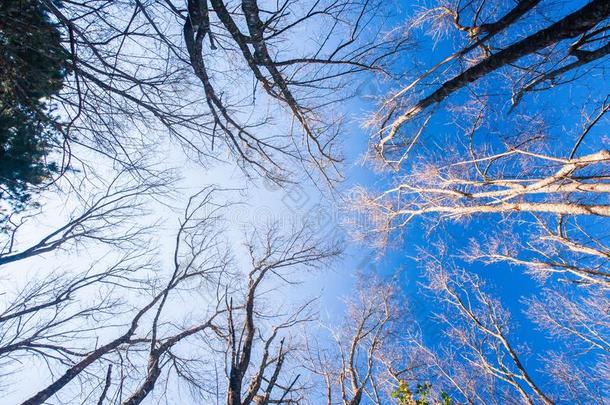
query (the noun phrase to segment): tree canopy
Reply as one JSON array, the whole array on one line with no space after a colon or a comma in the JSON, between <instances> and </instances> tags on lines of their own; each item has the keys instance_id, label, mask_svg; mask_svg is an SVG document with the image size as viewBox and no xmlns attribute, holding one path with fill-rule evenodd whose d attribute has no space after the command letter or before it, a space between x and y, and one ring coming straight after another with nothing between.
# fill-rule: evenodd
<instances>
[{"instance_id":1,"label":"tree canopy","mask_svg":"<svg viewBox=\"0 0 610 405\"><path fill-rule=\"evenodd\" d=\"M0 5L0 392L4 402L38 405L47 403L289 405L605 404L610 396L610 113L610 0L285 0L5 0Z\"/></svg>"}]
</instances>

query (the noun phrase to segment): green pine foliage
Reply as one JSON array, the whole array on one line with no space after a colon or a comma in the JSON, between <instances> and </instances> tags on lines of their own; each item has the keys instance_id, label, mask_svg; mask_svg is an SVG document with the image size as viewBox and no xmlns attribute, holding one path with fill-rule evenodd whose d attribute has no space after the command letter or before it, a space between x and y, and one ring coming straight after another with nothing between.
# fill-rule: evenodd
<instances>
[{"instance_id":1,"label":"green pine foliage","mask_svg":"<svg viewBox=\"0 0 610 405\"><path fill-rule=\"evenodd\" d=\"M66 76L69 72L69 53L61 46L61 35L56 23L51 20L40 0L1 0L0 5L0 198L17 208L23 206L31 197L31 186L40 184L58 170L57 165L48 161L49 154L59 138L56 119L53 115L52 107L49 103L49 98L61 90Z\"/></svg>"}]
</instances>

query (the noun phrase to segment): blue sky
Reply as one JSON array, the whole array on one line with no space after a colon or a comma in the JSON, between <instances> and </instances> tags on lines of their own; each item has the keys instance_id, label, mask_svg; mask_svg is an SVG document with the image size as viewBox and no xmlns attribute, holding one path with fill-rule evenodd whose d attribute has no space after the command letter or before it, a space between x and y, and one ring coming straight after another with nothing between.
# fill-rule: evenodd
<instances>
[{"instance_id":1,"label":"blue sky","mask_svg":"<svg viewBox=\"0 0 610 405\"><path fill-rule=\"evenodd\" d=\"M371 256L369 261L363 258L363 246L349 246L345 267L381 274L399 284L406 293L418 321L422 326L425 341L433 346L442 342L439 328L432 319L432 314L440 309L431 297L423 294L420 284L423 280L422 272L413 258L417 256L418 247L425 247L439 238L447 241L450 251L457 251L466 247L470 238L478 238L498 229L498 221L503 217L496 214L457 223L446 221L428 237L423 221L413 221L404 232L400 243L392 247L378 260ZM490 93L496 93L492 101L501 106L506 121L500 121L496 127L500 131L511 132L515 127L515 119L519 112L527 113L536 112L544 118L552 152L562 154L571 149L576 135L581 129L583 111L574 105L587 105L586 111L591 114L610 91L610 85L594 68L587 77L568 86L561 86L542 93L526 96L518 110L509 113L510 95L501 81L487 81L483 84ZM511 335L515 346L522 349L525 362L535 379L543 385L550 381L541 370L545 351L561 348L564 343L550 338L537 328L524 314L526 307L523 300L538 295L542 287L561 288L560 284L550 281L545 285L525 274L524 269L504 264L485 265L479 262L466 263L457 261L466 269L480 275L488 285L488 291L498 298L511 313ZM356 185L374 189L384 189L389 181L387 176L375 174L365 166L355 164L367 149L371 133L360 125L374 106L367 97L358 97L348 103L347 111L353 119L345 132L345 141L347 181L342 187L349 189ZM417 38L419 49L416 57L428 66L448 56L452 50L444 40L434 44L431 39L422 36ZM439 114L425 132L423 143L432 143L444 139L459 139L460 134L442 121L448 117ZM608 119L597 126L579 151L580 155L608 147ZM413 1L399 1L394 21L399 23L417 8ZM364 94L376 96L388 90L388 86L372 81L366 81L360 85ZM575 1L560 10L550 8L549 16L557 12L565 15L567 8L574 9L585 2ZM409 71L412 61L406 58L397 61L402 71ZM528 229L517 224L512 230L518 235L525 235ZM462 91L449 100L454 103L464 100L466 91ZM338 288L330 290L349 293L349 284L343 284ZM595 231L604 231L598 225Z\"/></svg>"},{"instance_id":2,"label":"blue sky","mask_svg":"<svg viewBox=\"0 0 610 405\"><path fill-rule=\"evenodd\" d=\"M337 196L329 201L312 183L298 183L282 191L261 181L247 182L240 171L232 164L217 164L213 167L204 169L194 164L189 164L177 145L168 142L162 146L170 158L171 164L182 169L179 195L170 204L174 209L164 206L155 207L157 216L165 218L158 232L158 243L168 249L173 240L171 232L175 227L179 211L188 196L207 184L214 183L236 190L227 193L244 199L244 204L232 209L227 218L230 225L228 237L236 241L244 229L253 223L271 220L290 221L306 217L315 217L324 233L347 238L347 248L343 258L330 269L311 275L304 293L323 291L322 307L331 318L342 310L340 297L351 293L357 272L380 275L399 285L406 293L411 307L424 332L424 340L433 346L441 342L440 329L432 320L432 314L440 309L431 296L422 293L420 283L424 281L421 270L415 260L419 247L425 247L439 238L446 240L453 252L464 248L470 238L477 238L498 224L499 215L493 215L458 223L447 221L429 235L423 221L414 221L405 229L400 242L392 245L380 259L372 248L352 242L340 223L343 214L342 201ZM339 188L345 193L357 185L373 189L384 189L391 181L389 176L375 173L366 165L361 164L361 159L368 149L371 131L362 127L362 123L375 107L370 97L386 93L392 87L366 76L352 82L359 95L345 104L344 110L348 118L342 133L342 141L345 157L345 181ZM522 298L534 295L540 291L540 284L524 273L522 269L509 267L504 264L488 266L476 262L471 264L461 263L469 270L481 275L488 283L490 289L511 312L515 329L512 336L520 336L516 343L527 344L535 354L554 348L558 343L544 337L523 314ZM522 105L534 105L545 117L554 146L558 149L567 148L578 128L581 111L563 101L568 100L582 100L590 96L599 99L610 92L610 83L597 80L594 74L585 81L536 95L534 104L525 99ZM417 59L429 63L438 62L452 51L444 42L434 44L431 38L418 37ZM55 207L47 212L42 224L35 224L31 235L39 235L42 229L51 229L62 217L69 215L62 196L54 200ZM447 117L441 115L429 126L422 142L427 143L457 136L443 121ZM604 121L590 136L581 153L609 147L603 135L608 133L608 121ZM416 2L394 0L395 13L387 22L388 26L402 23L416 8ZM30 272L40 268L60 266L52 254L27 263ZM397 61L396 68L407 72L411 67L413 54ZM527 364L531 370L538 370L542 365L538 356L528 356ZM498 92L497 99L499 103L510 98L505 92ZM536 380L545 381L543 373L534 372ZM102 256L104 251L87 252L88 256ZM464 98L463 92L452 98L453 102ZM513 125L508 119L504 128L509 132ZM7 271L19 272L21 264ZM570 4L575 8L582 2L575 1ZM81 250L79 260L85 260L85 254ZM20 277L27 278L27 272L21 272ZM515 232L526 230L517 226ZM493 84L486 83L494 91Z\"/></svg>"}]
</instances>

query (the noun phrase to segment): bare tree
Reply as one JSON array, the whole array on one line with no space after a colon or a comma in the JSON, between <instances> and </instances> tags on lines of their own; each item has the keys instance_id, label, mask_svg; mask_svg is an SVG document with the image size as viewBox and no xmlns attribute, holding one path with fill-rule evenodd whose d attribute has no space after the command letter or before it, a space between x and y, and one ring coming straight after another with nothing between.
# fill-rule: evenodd
<instances>
[{"instance_id":1,"label":"bare tree","mask_svg":"<svg viewBox=\"0 0 610 405\"><path fill-rule=\"evenodd\" d=\"M317 334L309 342L308 369L320 379L322 387L316 395L316 403L340 404L388 403L415 404L423 402L448 404L455 403L553 403L566 401L575 403L602 402L608 385L604 380L607 355L605 340L607 325L605 295L593 295L587 300L575 301L557 292L549 291L528 301L528 314L541 329L548 332L554 343L542 352L533 352L524 337L520 336L508 311L488 292L488 288L481 278L456 266L441 252L433 255L422 251L419 258L425 266L427 283L420 295L433 294L439 333L434 339L422 339L416 323L404 309L405 302L391 285L379 281L360 284L348 303L348 311L340 327L328 328L332 339L326 341L323 334ZM542 357L543 371L531 365L534 357Z\"/></svg>"},{"instance_id":2,"label":"bare tree","mask_svg":"<svg viewBox=\"0 0 610 405\"><path fill-rule=\"evenodd\" d=\"M320 333L311 337L307 357L309 371L320 379L323 389L319 390L317 403L354 405L367 403L376 404L384 404L397 402L392 395L402 389L407 396L408 385L415 387L418 383L422 387L427 383L431 364L430 353L426 351L420 340L413 320L404 308L405 302L398 289L388 282L362 274L353 294L347 298L345 313L336 327L326 326L326 333ZM430 395L437 395L436 391Z\"/></svg>"},{"instance_id":3,"label":"bare tree","mask_svg":"<svg viewBox=\"0 0 610 405\"><path fill-rule=\"evenodd\" d=\"M398 160L391 156L401 156L408 152L421 136L435 107L463 88L467 88L475 93L475 98L484 97L486 88L482 91L474 90L474 84L484 79L501 80L503 75L510 77L513 103L518 103L526 93L544 89L562 82L570 82L574 78L565 76L606 57L610 48L607 41L608 20L610 9L605 1L590 1L571 13L549 18L544 3L534 0L523 0L501 6L482 1L468 2L440 2L414 15L408 25L414 29L426 27L433 36L455 38L458 45L455 51L439 63L426 68L411 81L383 100L382 108L373 121L379 124L381 136L377 144L378 151L387 162L397 164ZM399 132L406 124L415 120L420 128L414 135L408 133L398 139ZM532 17L538 14L545 16L543 26ZM502 73L494 76L497 70Z\"/></svg>"},{"instance_id":4,"label":"bare tree","mask_svg":"<svg viewBox=\"0 0 610 405\"><path fill-rule=\"evenodd\" d=\"M312 306L313 300L308 300L301 304L286 304L277 309L277 304L264 305L271 290L283 291L287 284L295 283L295 275L305 268L316 268L338 254L338 245L320 241L305 224L287 232L274 225L256 229L244 244L252 266L246 274L248 282L243 286L238 278L232 280L233 285L218 302L218 316L212 323L213 336L207 336L205 344L208 348L207 356L212 356L207 362L222 363L225 376L206 368L215 389L202 384L201 378L202 370L191 364L189 360L171 351L171 346L162 346L149 352L148 359L149 369L145 380L123 404L140 403L153 389L161 371L160 362L164 355L184 381L196 392L211 401L222 402L223 396L227 404L282 404L299 403L306 395L305 387L300 382L301 372L293 360L299 351L297 335L293 332L300 324L312 322L315 315ZM235 275L243 275L239 270L235 270ZM180 340L189 336L181 333ZM198 356L206 356L205 351Z\"/></svg>"},{"instance_id":5,"label":"bare tree","mask_svg":"<svg viewBox=\"0 0 610 405\"><path fill-rule=\"evenodd\" d=\"M567 292L546 290L541 296L528 300L528 316L544 331L555 340L567 342L567 349L561 351L557 350L545 357L545 371L561 382L560 398L567 401L582 402L586 398L602 403L608 387L606 365L609 359L608 330L610 323L608 317L609 305L607 295L602 292L592 292L585 296ZM584 356L589 360L584 364L579 364L578 359Z\"/></svg>"},{"instance_id":6,"label":"bare tree","mask_svg":"<svg viewBox=\"0 0 610 405\"><path fill-rule=\"evenodd\" d=\"M573 69L577 70L594 61L601 63L607 47L608 6L603 2L593 1L541 28L535 16L550 13L540 1L521 1L492 8L487 2L445 3L423 9L408 22L412 32L424 27L450 48L449 39L466 37L451 56L426 70L394 95L384 95L382 113L372 121L381 123L381 139L376 145L383 165L394 169L389 187L380 191L364 191L356 202L357 207L371 214L375 227L364 232L382 237L378 241L384 245L389 232L403 231L414 218L427 218L434 228L443 218L454 221L487 216L489 222L501 217L504 224L517 223L517 227L496 227L473 245L469 258L491 263L503 261L524 267L539 277L559 276L578 283L606 288L608 280L607 244L602 228L610 213L608 202L608 165L610 159L601 130L607 122L608 102L606 94L590 94L568 113L565 106L557 103L555 112L565 115L566 125L578 128L577 119L583 121L579 129L554 128L543 111L536 109L536 100L523 104L518 112L507 109L502 97L512 91L517 101L546 81L552 82ZM447 124L450 129L446 136L430 138L426 133L432 125ZM449 105L442 115L435 106L454 98L459 105ZM526 221L528 230L512 238L506 236L522 226ZM466 101L456 98L459 89L469 90L470 94ZM579 62L568 62L579 50L586 50ZM576 88L576 80L565 79L566 88ZM571 46L564 42L571 38L578 38ZM582 70L576 78L590 77ZM589 61L584 54L599 55Z\"/></svg>"},{"instance_id":7,"label":"bare tree","mask_svg":"<svg viewBox=\"0 0 610 405\"><path fill-rule=\"evenodd\" d=\"M516 265L524 266L539 276L564 275L581 283L608 287L608 249L600 225L610 213L607 203L607 186L605 169L610 158L606 150L579 158L565 160L517 149L489 157L490 164L483 167L476 164L487 159L449 164L438 167L424 166L422 172L403 179L400 184L377 197L365 197L358 203L365 209L372 209L376 225L375 231L384 234L404 227L415 217L429 217L434 224L441 219L455 221L477 215L500 214L508 218L530 222L529 234L523 237L511 236L512 228L490 234L471 244L468 256L471 261L477 259L489 263L504 261ZM512 168L516 170L514 175L509 174ZM521 256L528 253L527 259Z\"/></svg>"},{"instance_id":8,"label":"bare tree","mask_svg":"<svg viewBox=\"0 0 610 405\"><path fill-rule=\"evenodd\" d=\"M587 299L577 292L570 291L566 293L548 290L525 299L528 316L538 325L539 329L547 332L552 344L536 348L528 340L533 334L520 335L520 326L498 299L489 294L490 286L479 276L458 266L444 246L434 253L420 251L420 259L426 270L427 283L426 288L441 304L436 311L444 337L427 346L421 345L432 365L431 380L446 388L452 398L470 403L489 402L493 403L522 402L530 403L587 402L603 403L608 384L604 381L607 353L603 342L607 333L607 321L605 295L592 292ZM541 363L540 368L534 367L536 357Z\"/></svg>"},{"instance_id":9,"label":"bare tree","mask_svg":"<svg viewBox=\"0 0 610 405\"><path fill-rule=\"evenodd\" d=\"M587 298L579 297L575 302L563 293L555 291L547 291L539 298L532 299L529 303L528 312L540 327L547 330L554 336L570 338L578 343L585 345L584 350L599 350L608 354L609 348L607 339L608 317L606 311L608 304L608 298L602 294L593 294Z\"/></svg>"},{"instance_id":10,"label":"bare tree","mask_svg":"<svg viewBox=\"0 0 610 405\"><path fill-rule=\"evenodd\" d=\"M265 308L262 302L265 289L281 288L282 284L295 282L296 275L306 267L314 268L326 263L339 253L339 246L332 241L322 241L305 223L285 234L276 226L254 232L245 244L251 263L251 268L247 276L247 286L240 306L236 307L233 301L229 302L225 333L222 342L225 348L225 366L228 382L226 397L227 405L246 404L299 403L305 394L300 381L304 376L294 371L289 361L290 356L295 361L302 339L296 339L296 328L301 324L310 323L315 319L311 299L291 311L288 306L283 310ZM280 286L274 288L270 281L279 277Z\"/></svg>"},{"instance_id":11,"label":"bare tree","mask_svg":"<svg viewBox=\"0 0 610 405\"><path fill-rule=\"evenodd\" d=\"M229 204L218 202L218 191L211 186L190 198L176 233L172 260L155 260L155 253L137 248L131 256L121 256L116 264L107 268L107 259L97 264L104 270L37 278L16 294L0 316L3 334L0 343L2 373L14 376L24 372L16 367L16 361L33 364L41 360L47 365L51 381L25 400L23 404L41 404L55 398L97 399L98 403L138 404L148 397L161 397L181 386L188 387L195 396L218 402L223 398L229 404L298 403L306 396L303 371L295 361L300 339L296 330L299 325L310 322L315 318L314 300L291 301L278 306L279 293L297 284L304 270L317 268L336 257L341 247L334 241L320 239L307 222L285 230L276 225L255 227L245 241L243 251L250 261L235 260L233 254L241 251L224 236L222 214ZM245 272L240 268L249 265Z\"/></svg>"},{"instance_id":12,"label":"bare tree","mask_svg":"<svg viewBox=\"0 0 610 405\"><path fill-rule=\"evenodd\" d=\"M408 66L396 91L380 95L381 108L369 121L376 130L372 146L382 169L391 169L381 190L363 190L354 204L372 218L362 231L384 247L397 235L409 235L409 231L424 230L426 243L438 242L452 254L440 257L424 255L425 260L436 263L430 273L448 309L441 310L441 319L448 323L450 338L442 350L427 348L438 372L437 376L454 387L456 396L470 403L497 401L544 402L555 401L603 401L605 367L597 366L607 360L604 345L607 337L606 320L609 270L607 228L609 209L607 126L608 98L606 89L598 86L597 79L606 76L608 45L608 5L593 1L582 4L521 1L502 3L456 1L429 5L414 13L406 23L412 35L426 29L424 41L440 43L437 49L450 54L439 59L423 58ZM521 336L509 328L509 315L499 301L484 293L481 280L474 275L481 264L495 271L508 271L507 266L517 267L537 279L535 293L520 304L553 344L553 353L537 354L554 386L541 382L525 360L532 358L515 344ZM451 239L452 231L468 234L468 241ZM466 271L450 271L456 259Z\"/></svg>"},{"instance_id":13,"label":"bare tree","mask_svg":"<svg viewBox=\"0 0 610 405\"><path fill-rule=\"evenodd\" d=\"M173 260L173 268L170 275L164 278L159 274L158 278L152 282L150 288L144 289L144 285L139 286L141 293L149 291L151 297L144 297L144 303L135 310L127 313L127 322L116 326L118 336L102 344L98 344L83 353L79 359L69 365L58 377L23 403L30 404L40 404L61 392L64 388L99 364L117 362L121 365L120 354L128 355L131 350L140 351L138 346L149 345L152 353L162 354L186 337L214 328L212 322L219 312L215 305L202 309L198 320L188 326L177 326L173 323L162 319L163 312L169 304L171 293L184 288L209 284L218 287L226 271L228 256L221 250L216 228L219 219L218 212L224 205L215 205L210 201L215 189L207 188L191 198L177 232ZM153 387L159 371L158 356L151 354L148 369L148 375L143 384L134 389L134 400L141 400ZM225 290L222 286L217 292L221 297ZM106 380L110 384L111 373L109 370ZM121 379L119 386L130 383ZM108 392L107 386L103 391L104 398ZM202 212L203 207L207 207L207 212ZM80 381L81 388L84 383Z\"/></svg>"},{"instance_id":14,"label":"bare tree","mask_svg":"<svg viewBox=\"0 0 610 405\"><path fill-rule=\"evenodd\" d=\"M0 266L5 265L61 249L68 249L80 245L84 245L89 241L111 247L129 250L138 245L145 245L147 236L153 225L147 225L143 219L147 212L147 200L153 196L159 198L167 193L169 178L157 178L150 180L141 179L135 180L124 172L120 172L108 182L96 177L94 186L86 179L80 187L68 186L72 190L65 194L59 193L60 198L64 199L66 207L76 206L63 223L56 226L45 235L38 235L35 241L25 242L32 233L32 228L47 212L51 212L54 208L51 204L46 205L23 212L11 214L5 218L2 231L2 248L0 252Z\"/></svg>"},{"instance_id":15,"label":"bare tree","mask_svg":"<svg viewBox=\"0 0 610 405\"><path fill-rule=\"evenodd\" d=\"M66 117L62 130L65 138L64 168L71 162L70 144L93 149L129 168L140 169L141 158L152 159L146 148L160 141L168 134L199 160L220 156L227 150L247 172L255 172L277 182L288 180L298 170L289 170L296 162L304 171L322 173L330 179L339 177L335 167L340 158L336 138L339 134L341 118L334 110L335 103L350 95L347 78L366 71L388 74L387 64L407 43L401 35L384 33L381 2L362 1L284 2L260 5L255 1L138 1L134 2L70 1L60 7L52 0L40 0L65 32L65 46L71 51L72 75L58 101ZM314 36L306 27L318 26Z\"/></svg>"},{"instance_id":16,"label":"bare tree","mask_svg":"<svg viewBox=\"0 0 610 405\"><path fill-rule=\"evenodd\" d=\"M518 117L519 125L513 129L515 133L504 136L498 142L484 133L492 128L487 123L491 109L487 102L475 103L453 111L457 115L467 116L463 119L456 117L451 121L457 132L466 141L440 148L430 148L414 157L417 161L396 176L395 186L387 190L370 202L394 217L401 217L404 222L415 216L430 214L458 217L481 213L503 213L524 211L536 213L551 213L563 215L591 215L606 216L610 214L603 198L609 192L606 169L610 156L605 147L586 154L579 153L587 139L591 138L596 126L602 126L607 122L606 115L610 107L606 98L593 114L585 114L581 131L575 134L574 140L554 145L548 145L552 138L545 127L540 125L540 116L534 111L528 116L522 115ZM594 137L590 141L596 147L600 140ZM590 200L604 203L586 205ZM387 201L394 198L398 201L387 205ZM395 163L401 164L405 161L403 157Z\"/></svg>"},{"instance_id":17,"label":"bare tree","mask_svg":"<svg viewBox=\"0 0 610 405\"><path fill-rule=\"evenodd\" d=\"M482 290L483 282L475 276L458 269L449 269L439 261L429 257L430 288L437 292L452 311L439 317L448 325L448 337L459 345L461 351L460 356L477 372L484 376L491 377L511 389L505 394L501 394L502 386L494 387L500 391L484 393L484 397L500 398L506 395L515 395L514 400L530 403L554 403L552 395L539 384L528 369L522 355L510 335L508 312L494 299ZM485 387L479 384L477 394L481 395ZM468 384L457 383L461 387L468 387Z\"/></svg>"},{"instance_id":18,"label":"bare tree","mask_svg":"<svg viewBox=\"0 0 610 405\"><path fill-rule=\"evenodd\" d=\"M454 222L475 217L503 218L502 227L494 223L486 233L471 243L466 254L469 261L479 260L489 264L503 262L523 267L542 280L552 277L607 289L609 280L607 239L602 229L610 213L608 202L608 166L610 155L606 148L588 153L579 153L585 139L596 145L600 141L590 136L597 126L603 125L608 106L605 101L596 112L587 116L573 144L550 146L544 128L537 128L533 116L523 124L530 127L497 145L488 138L478 143L475 139L484 130L479 119L484 119L484 112L480 109L474 117L474 124L466 133L468 142L460 146L436 148L419 154L406 171L396 175L395 185L377 194L364 192L357 205L372 215L376 227L368 233L382 235L382 242L389 232L404 229L415 218L426 218L433 227L444 221Z\"/></svg>"},{"instance_id":19,"label":"bare tree","mask_svg":"<svg viewBox=\"0 0 610 405\"><path fill-rule=\"evenodd\" d=\"M134 291L142 287L136 275L137 266L142 267L141 258L135 255L123 255L114 265L106 268L99 262L90 269L76 274L64 273L53 273L29 281L24 288L14 291L9 288L3 288L4 302L0 319L2 334L0 341L0 360L3 374L8 376L17 372L21 364L35 360L46 365L51 373L59 367L69 366L85 357L99 334L113 327L113 317L120 316L123 310L124 298L117 291ZM102 272L95 268L102 267Z\"/></svg>"}]
</instances>

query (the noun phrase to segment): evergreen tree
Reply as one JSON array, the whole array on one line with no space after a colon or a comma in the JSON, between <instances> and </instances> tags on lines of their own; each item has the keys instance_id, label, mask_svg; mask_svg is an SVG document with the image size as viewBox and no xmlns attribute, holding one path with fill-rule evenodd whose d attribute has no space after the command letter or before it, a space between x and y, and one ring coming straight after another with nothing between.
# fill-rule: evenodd
<instances>
[{"instance_id":1,"label":"evergreen tree","mask_svg":"<svg viewBox=\"0 0 610 405\"><path fill-rule=\"evenodd\" d=\"M49 153L59 137L56 119L53 115L49 99L61 90L65 78L69 71L69 53L61 46L61 35L56 25L49 17L42 3L37 0L3 0L0 4L0 198L15 208L22 207L30 197L32 185L39 185L47 178L58 171L57 165L47 160Z\"/></svg>"}]
</instances>

